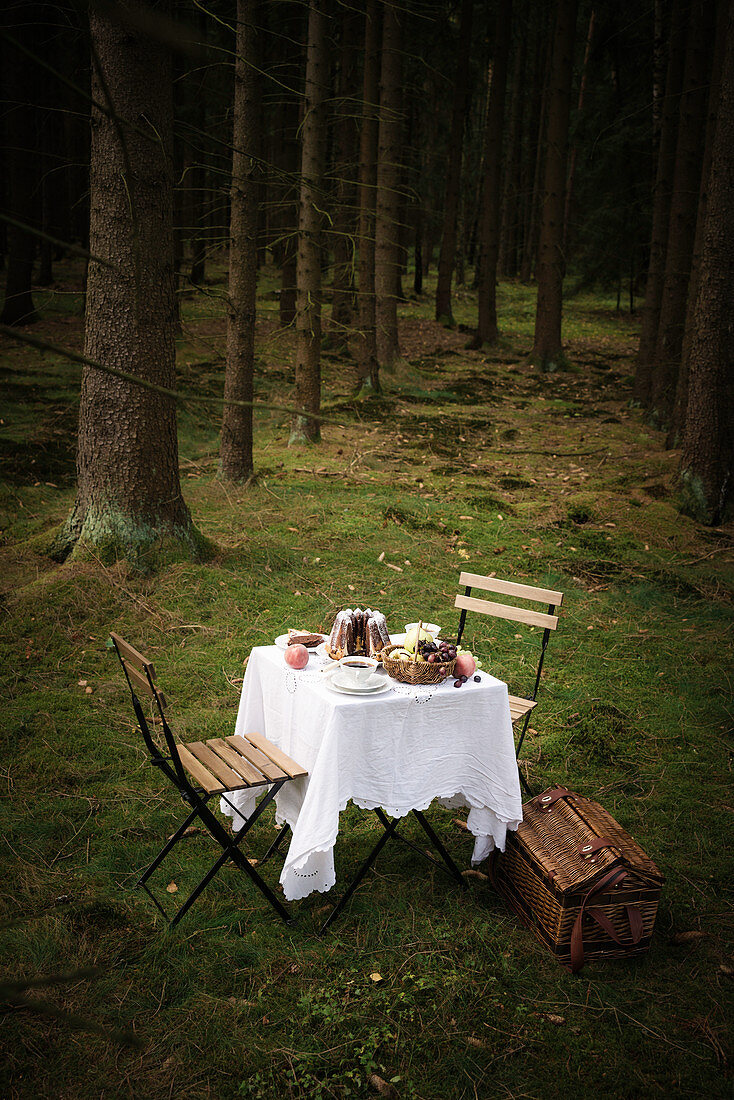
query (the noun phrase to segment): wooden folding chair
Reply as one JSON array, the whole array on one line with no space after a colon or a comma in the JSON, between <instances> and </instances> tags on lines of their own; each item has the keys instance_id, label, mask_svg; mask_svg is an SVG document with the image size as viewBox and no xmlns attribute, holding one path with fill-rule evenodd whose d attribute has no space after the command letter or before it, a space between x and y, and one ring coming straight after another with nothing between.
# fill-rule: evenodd
<instances>
[{"instance_id":1,"label":"wooden folding chair","mask_svg":"<svg viewBox=\"0 0 734 1100\"><path fill-rule=\"evenodd\" d=\"M137 884L146 891L164 917L174 925L181 919L223 865L230 860L243 871L286 923L293 923L286 908L239 849L242 840L284 784L307 775L305 770L258 733L235 735L184 744L176 741L166 718L167 700L156 684L156 671L152 663L117 634L111 632L111 638L127 679L139 728L149 753L151 764L165 774L191 811L140 878ZM170 917L148 886L149 879L197 818L223 851L174 915ZM219 796L229 802L228 796L234 792L259 788L265 792L242 827L231 834L208 805L212 797ZM160 725L167 752L158 747L141 700L149 700L156 712L155 724Z\"/></svg>"},{"instance_id":2,"label":"wooden folding chair","mask_svg":"<svg viewBox=\"0 0 734 1100\"><path fill-rule=\"evenodd\" d=\"M513 726L522 723L516 748L518 761L529 723L531 712L535 707L546 650L551 632L558 627L558 617L555 613L563 602L563 593L476 574L461 572L459 584L465 586L464 594L456 595L454 607L461 609L457 639L457 643L461 642L466 620L467 611L475 612L530 626L540 627L543 631L541 639L539 658L532 693L524 697L509 695L511 717ZM547 605L547 612L494 602L472 596L472 589L495 593L531 602ZM527 793L532 794L521 770L520 780Z\"/></svg>"}]
</instances>

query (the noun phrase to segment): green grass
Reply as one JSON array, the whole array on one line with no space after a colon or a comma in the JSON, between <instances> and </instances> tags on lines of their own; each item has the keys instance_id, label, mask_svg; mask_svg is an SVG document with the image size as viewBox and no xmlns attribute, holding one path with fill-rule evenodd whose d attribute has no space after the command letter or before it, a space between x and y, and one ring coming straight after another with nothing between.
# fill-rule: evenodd
<instances>
[{"instance_id":1,"label":"green grass","mask_svg":"<svg viewBox=\"0 0 734 1100\"><path fill-rule=\"evenodd\" d=\"M103 1034L86 1032L30 1006L1 1009L3 1097L341 1097L373 1095L371 1073L393 1082L400 1098L729 1096L732 1004L732 528L706 530L677 512L675 492L676 457L630 404L635 323L601 295L580 295L568 303L565 330L574 371L541 377L527 363L534 313L533 289L506 283L500 288L501 346L469 353L466 332L436 327L430 293L401 307L404 362L385 380L384 398L360 405L353 398L353 360L328 351L324 359L324 399L331 418L320 447L287 450L288 415L264 411L256 420L257 484L246 490L217 481L218 415L190 400L179 412L182 481L195 521L218 551L206 565L177 564L143 577L124 563L53 565L44 547L73 502L73 458L79 370L56 358L3 342L0 515L3 600L0 843L3 981L82 975L30 990L28 996L100 1026ZM114 628L154 657L182 737L232 730L247 652L292 624L325 629L342 604L380 606L394 630L419 616L455 629L454 596L462 567L563 589L562 629L553 637L525 767L535 789L560 782L601 799L658 863L667 877L651 952L632 963L591 964L572 979L513 917L486 881L474 878L466 895L406 850L388 848L330 936L315 936L331 900L319 894L296 904L297 927L281 926L232 869L222 873L179 928L171 932L132 885L183 812L146 763L107 635ZM221 299L202 294L184 300L179 385L188 392L221 392L224 319ZM538 633L468 620L468 637L487 667L522 695L532 680ZM271 272L264 277L257 396L286 404L292 400L293 338L277 331ZM350 808L343 817L337 852L337 882L345 882L373 841L376 822ZM73 268L66 292L44 295L38 332L79 347ZM208 863L204 836L185 842L158 887L175 880L181 895ZM431 812L457 859L467 863L472 842L445 813ZM463 289L454 303L457 323L469 326L476 315L473 294Z\"/></svg>"}]
</instances>

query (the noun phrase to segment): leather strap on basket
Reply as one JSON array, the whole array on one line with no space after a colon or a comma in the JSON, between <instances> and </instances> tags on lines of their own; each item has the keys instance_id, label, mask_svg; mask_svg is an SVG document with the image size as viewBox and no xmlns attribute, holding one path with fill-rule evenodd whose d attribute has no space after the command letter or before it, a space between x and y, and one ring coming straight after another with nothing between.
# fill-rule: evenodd
<instances>
[{"instance_id":1,"label":"leather strap on basket","mask_svg":"<svg viewBox=\"0 0 734 1100\"><path fill-rule=\"evenodd\" d=\"M564 787L556 787L547 791L536 797L535 801L540 811L546 813L550 811L555 803L560 800L567 797L574 797L573 793Z\"/></svg>"},{"instance_id":2,"label":"leather strap on basket","mask_svg":"<svg viewBox=\"0 0 734 1100\"><path fill-rule=\"evenodd\" d=\"M577 973L584 965L583 918L585 913L593 919L617 945L626 946L603 911L588 905L607 888L620 884L627 876L627 871L614 869L593 886L584 899L572 930L570 949L571 973ZM632 945L639 943L643 933L643 921L639 910L632 905L624 905L629 921Z\"/></svg>"}]
</instances>

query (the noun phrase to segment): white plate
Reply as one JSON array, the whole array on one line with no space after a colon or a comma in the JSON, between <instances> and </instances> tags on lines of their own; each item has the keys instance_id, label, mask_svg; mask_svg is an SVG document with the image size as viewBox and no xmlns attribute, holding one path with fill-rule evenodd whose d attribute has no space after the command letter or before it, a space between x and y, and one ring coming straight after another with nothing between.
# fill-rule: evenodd
<instances>
[{"instance_id":1,"label":"white plate","mask_svg":"<svg viewBox=\"0 0 734 1100\"><path fill-rule=\"evenodd\" d=\"M274 643L279 649L284 650L288 648L288 641L289 637L288 632L277 637ZM315 652L319 652L324 644L324 641L315 647L306 647L310 653ZM326 637L322 635L322 637Z\"/></svg>"},{"instance_id":2,"label":"white plate","mask_svg":"<svg viewBox=\"0 0 734 1100\"><path fill-rule=\"evenodd\" d=\"M434 639L440 636L441 627L437 624L423 623L422 628L426 631L431 634ZM414 623L406 624L406 634L410 630L418 626L417 622Z\"/></svg>"},{"instance_id":3,"label":"white plate","mask_svg":"<svg viewBox=\"0 0 734 1100\"><path fill-rule=\"evenodd\" d=\"M335 677L331 677L327 679L327 686L340 693L351 695L374 695L390 689L391 685L387 678L381 678L381 682L376 685L370 685L366 687L352 687L344 685Z\"/></svg>"}]
</instances>

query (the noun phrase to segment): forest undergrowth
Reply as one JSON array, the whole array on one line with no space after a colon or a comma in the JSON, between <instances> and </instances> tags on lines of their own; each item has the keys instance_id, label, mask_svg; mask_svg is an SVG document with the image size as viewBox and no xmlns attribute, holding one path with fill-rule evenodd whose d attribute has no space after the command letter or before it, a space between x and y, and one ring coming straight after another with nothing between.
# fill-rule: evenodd
<instances>
[{"instance_id":1,"label":"forest undergrowth","mask_svg":"<svg viewBox=\"0 0 734 1100\"><path fill-rule=\"evenodd\" d=\"M179 359L181 475L194 521L217 550L206 564L174 563L149 574L100 558L58 566L48 557L47 546L72 504L79 368L55 354L2 342L1 496L2 708L0 1085L7 1098L333 1098L374 1095L375 1074L406 1098L731 1096L732 942L732 661L734 528L703 528L677 510L676 455L630 401L638 321L601 294L578 295L567 303L564 329L572 370L543 376L530 366L534 290L505 282L498 288L502 344L479 352L466 350L476 305L471 291L457 292L453 331L435 325L431 292L401 305L402 362L384 380L382 397L363 403L354 398L354 360L332 331L324 342L324 442L288 450L289 415L271 410L256 414L255 484L235 488L217 479L219 414L194 398L222 391L224 342L223 282L215 275L204 291L184 299ZM386 851L331 935L315 936L331 898L318 894L296 904L297 926L282 927L233 869L222 872L179 928L170 931L132 884L183 814L145 760L108 635L114 629L154 658L182 738L232 731L247 653L292 625L326 630L342 605L380 607L394 631L420 616L455 630L453 600L462 568L561 589L566 597L548 658L524 769L534 791L559 782L604 802L667 876L651 951L637 961L590 965L572 978L510 914L485 878L473 877L465 894L406 850ZM260 288L257 398L288 406L293 394L293 334L278 331L276 285L266 272ZM468 639L488 670L525 695L536 655L537 634L470 621ZM71 348L82 346L76 271L39 295L41 336ZM337 882L353 873L379 825L352 808L344 815L337 851ZM207 866L205 837L194 834L159 888L175 883L181 897ZM435 809L430 817L465 867L472 844L450 815ZM262 853L273 832L270 822L251 850Z\"/></svg>"}]
</instances>

